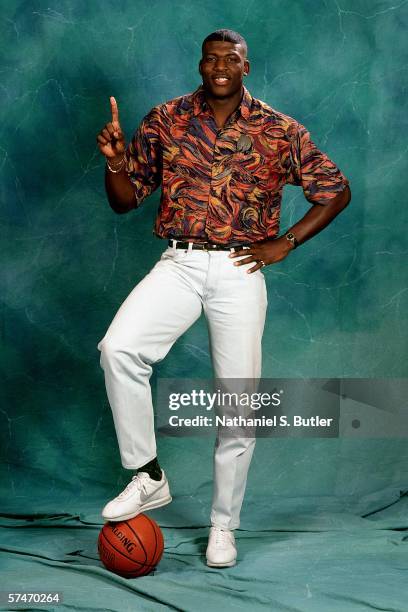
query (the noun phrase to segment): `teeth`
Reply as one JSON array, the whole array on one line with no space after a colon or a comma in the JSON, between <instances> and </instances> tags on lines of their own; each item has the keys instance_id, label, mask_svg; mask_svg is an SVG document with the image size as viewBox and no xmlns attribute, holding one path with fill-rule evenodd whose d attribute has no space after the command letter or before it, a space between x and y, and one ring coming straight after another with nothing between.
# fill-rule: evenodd
<instances>
[{"instance_id":1,"label":"teeth","mask_svg":"<svg viewBox=\"0 0 408 612\"><path fill-rule=\"evenodd\" d=\"M215 81L219 83L224 83L228 81L228 79L224 77L219 77L215 78Z\"/></svg>"}]
</instances>

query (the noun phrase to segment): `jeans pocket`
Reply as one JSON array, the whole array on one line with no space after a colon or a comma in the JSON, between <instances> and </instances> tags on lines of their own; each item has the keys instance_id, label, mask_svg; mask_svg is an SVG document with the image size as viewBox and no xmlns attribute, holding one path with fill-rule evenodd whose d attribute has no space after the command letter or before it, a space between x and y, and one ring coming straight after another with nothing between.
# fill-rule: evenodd
<instances>
[{"instance_id":1,"label":"jeans pocket","mask_svg":"<svg viewBox=\"0 0 408 612\"><path fill-rule=\"evenodd\" d=\"M162 254L160 258L162 260L173 258L177 250L169 246L168 246L164 252Z\"/></svg>"},{"instance_id":2,"label":"jeans pocket","mask_svg":"<svg viewBox=\"0 0 408 612\"><path fill-rule=\"evenodd\" d=\"M180 261L184 260L188 252L186 249L176 249L172 247L169 246L162 254L160 260L167 260Z\"/></svg>"}]
</instances>

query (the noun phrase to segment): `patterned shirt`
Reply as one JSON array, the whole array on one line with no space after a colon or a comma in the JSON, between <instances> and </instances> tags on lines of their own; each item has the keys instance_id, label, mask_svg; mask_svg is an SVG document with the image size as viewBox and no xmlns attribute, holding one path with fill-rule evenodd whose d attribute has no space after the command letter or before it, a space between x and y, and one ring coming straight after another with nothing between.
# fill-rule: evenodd
<instances>
[{"instance_id":1,"label":"patterned shirt","mask_svg":"<svg viewBox=\"0 0 408 612\"><path fill-rule=\"evenodd\" d=\"M179 97L153 108L142 121L126 150L126 169L135 191L135 208L161 184L162 193L153 233L162 238L192 239L224 244L231 243L253 242L276 237L278 233L282 191L285 184L300 185L308 202L320 205L330 205L331 201L349 182L332 161L316 147L305 127L292 118L273 109L260 100L253 98L244 86L240 105L230 116L222 128L217 127L211 107L207 103L201 85L194 93Z\"/></svg>"}]
</instances>

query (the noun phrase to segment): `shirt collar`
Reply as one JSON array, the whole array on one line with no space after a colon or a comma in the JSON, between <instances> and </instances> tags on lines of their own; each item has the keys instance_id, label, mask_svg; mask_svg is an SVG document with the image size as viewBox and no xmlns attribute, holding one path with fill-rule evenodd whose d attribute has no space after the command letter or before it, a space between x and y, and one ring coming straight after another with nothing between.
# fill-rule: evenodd
<instances>
[{"instance_id":1,"label":"shirt collar","mask_svg":"<svg viewBox=\"0 0 408 612\"><path fill-rule=\"evenodd\" d=\"M209 106L207 102L206 102L203 85L200 85L193 93L193 113L195 116L204 111L208 110ZM240 103L235 112L239 111L244 119L248 119L250 115L252 102L252 97L248 90L243 85L243 95Z\"/></svg>"}]
</instances>

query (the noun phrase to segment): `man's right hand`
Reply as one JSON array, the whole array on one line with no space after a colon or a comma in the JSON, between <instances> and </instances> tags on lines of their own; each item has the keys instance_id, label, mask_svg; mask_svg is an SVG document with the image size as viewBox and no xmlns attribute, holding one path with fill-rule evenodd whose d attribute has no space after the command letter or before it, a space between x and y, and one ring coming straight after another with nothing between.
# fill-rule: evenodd
<instances>
[{"instance_id":1,"label":"man's right hand","mask_svg":"<svg viewBox=\"0 0 408 612\"><path fill-rule=\"evenodd\" d=\"M97 140L98 146L102 154L106 157L113 160L118 159L122 159L126 148L125 139L119 123L119 116L117 104L113 95L110 99L112 118L111 122L107 123L98 135Z\"/></svg>"}]
</instances>

